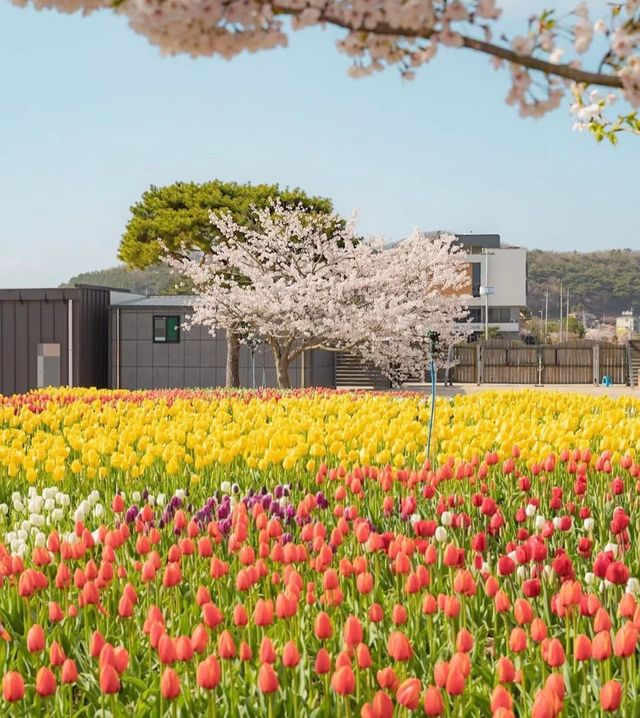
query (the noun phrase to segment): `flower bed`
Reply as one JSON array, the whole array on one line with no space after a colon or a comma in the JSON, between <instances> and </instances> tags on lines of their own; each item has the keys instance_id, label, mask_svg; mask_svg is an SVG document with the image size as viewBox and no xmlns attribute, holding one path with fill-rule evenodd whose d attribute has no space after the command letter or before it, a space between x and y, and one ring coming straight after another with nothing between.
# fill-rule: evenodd
<instances>
[{"instance_id":1,"label":"flower bed","mask_svg":"<svg viewBox=\"0 0 640 718\"><path fill-rule=\"evenodd\" d=\"M429 407L416 395L328 392L166 392L140 393L61 390L0 400L0 667L4 713L18 715L203 715L290 716L361 715L365 718L408 715L585 716L604 710L627 716L638 715L637 645L640 619L637 530L639 401L526 393L481 394L438 403L433 467L424 455Z\"/></svg>"}]
</instances>

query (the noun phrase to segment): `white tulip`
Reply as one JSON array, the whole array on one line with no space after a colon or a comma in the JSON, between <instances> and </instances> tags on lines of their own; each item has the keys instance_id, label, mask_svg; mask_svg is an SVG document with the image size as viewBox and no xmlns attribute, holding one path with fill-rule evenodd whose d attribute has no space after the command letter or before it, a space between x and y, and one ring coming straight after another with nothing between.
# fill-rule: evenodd
<instances>
[{"instance_id":1,"label":"white tulip","mask_svg":"<svg viewBox=\"0 0 640 718\"><path fill-rule=\"evenodd\" d=\"M96 518L100 518L101 517L105 514L105 510L104 506L100 503L97 503L93 509L93 513Z\"/></svg>"},{"instance_id":2,"label":"white tulip","mask_svg":"<svg viewBox=\"0 0 640 718\"><path fill-rule=\"evenodd\" d=\"M156 501L158 506L162 507L164 506L166 502L166 498L165 494L162 493L157 495Z\"/></svg>"},{"instance_id":3,"label":"white tulip","mask_svg":"<svg viewBox=\"0 0 640 718\"><path fill-rule=\"evenodd\" d=\"M530 518L534 516L536 514L537 508L534 504L529 503L525 508L525 512L526 516Z\"/></svg>"},{"instance_id":4,"label":"white tulip","mask_svg":"<svg viewBox=\"0 0 640 718\"><path fill-rule=\"evenodd\" d=\"M54 523L59 523L63 520L64 516L64 512L60 508L56 508L51 514L51 522Z\"/></svg>"},{"instance_id":5,"label":"white tulip","mask_svg":"<svg viewBox=\"0 0 640 718\"><path fill-rule=\"evenodd\" d=\"M0 514L5 515L5 516L8 515L9 509L8 505L5 503L1 503L0 506Z\"/></svg>"},{"instance_id":6,"label":"white tulip","mask_svg":"<svg viewBox=\"0 0 640 718\"><path fill-rule=\"evenodd\" d=\"M618 551L618 547L615 543L610 543L605 546L604 550L605 552L609 551L612 552L614 557L617 556Z\"/></svg>"},{"instance_id":7,"label":"white tulip","mask_svg":"<svg viewBox=\"0 0 640 718\"><path fill-rule=\"evenodd\" d=\"M516 573L519 579L523 581L526 580L527 576L528 576L528 572L526 567L522 565L521 565L517 567Z\"/></svg>"},{"instance_id":8,"label":"white tulip","mask_svg":"<svg viewBox=\"0 0 640 718\"><path fill-rule=\"evenodd\" d=\"M435 535L436 540L441 543L447 540L447 533L446 528L442 527L444 526L440 526L436 528Z\"/></svg>"},{"instance_id":9,"label":"white tulip","mask_svg":"<svg viewBox=\"0 0 640 718\"><path fill-rule=\"evenodd\" d=\"M594 523L595 525L594 519L591 517L587 517L589 518L585 518L583 524L584 528L587 532L591 532L594 528Z\"/></svg>"},{"instance_id":10,"label":"white tulip","mask_svg":"<svg viewBox=\"0 0 640 718\"><path fill-rule=\"evenodd\" d=\"M55 500L51 498L47 498L45 501L44 505L44 509L49 512L53 511L55 509L56 503L55 505Z\"/></svg>"},{"instance_id":11,"label":"white tulip","mask_svg":"<svg viewBox=\"0 0 640 718\"><path fill-rule=\"evenodd\" d=\"M450 526L452 523L453 517L451 513L452 512L444 511L441 516L441 522L442 526Z\"/></svg>"},{"instance_id":12,"label":"white tulip","mask_svg":"<svg viewBox=\"0 0 640 718\"><path fill-rule=\"evenodd\" d=\"M638 594L640 591L640 581L634 577L630 577L627 582L626 588L626 592L631 593Z\"/></svg>"},{"instance_id":13,"label":"white tulip","mask_svg":"<svg viewBox=\"0 0 640 718\"><path fill-rule=\"evenodd\" d=\"M537 515L535 519L534 525L537 530L540 530L544 527L546 523L546 519L541 515Z\"/></svg>"},{"instance_id":14,"label":"white tulip","mask_svg":"<svg viewBox=\"0 0 640 718\"><path fill-rule=\"evenodd\" d=\"M411 515L410 520L411 525L414 526L421 520L420 515L416 513L415 513Z\"/></svg>"},{"instance_id":15,"label":"white tulip","mask_svg":"<svg viewBox=\"0 0 640 718\"><path fill-rule=\"evenodd\" d=\"M20 541L24 541L28 538L28 534L26 530L20 528L17 532L17 539Z\"/></svg>"},{"instance_id":16,"label":"white tulip","mask_svg":"<svg viewBox=\"0 0 640 718\"><path fill-rule=\"evenodd\" d=\"M186 494L185 490L183 489L177 489L175 492L175 496L181 499L182 500L185 498Z\"/></svg>"},{"instance_id":17,"label":"white tulip","mask_svg":"<svg viewBox=\"0 0 640 718\"><path fill-rule=\"evenodd\" d=\"M231 483L228 481L223 481L220 486L221 491L226 494L229 494L231 491Z\"/></svg>"},{"instance_id":18,"label":"white tulip","mask_svg":"<svg viewBox=\"0 0 640 718\"><path fill-rule=\"evenodd\" d=\"M141 493L138 491L134 491L132 495L133 502L135 503L139 503L141 499Z\"/></svg>"},{"instance_id":19,"label":"white tulip","mask_svg":"<svg viewBox=\"0 0 640 718\"><path fill-rule=\"evenodd\" d=\"M591 572L587 572L584 577L584 580L586 584L590 586L594 583L595 579L595 575Z\"/></svg>"},{"instance_id":20,"label":"white tulip","mask_svg":"<svg viewBox=\"0 0 640 718\"><path fill-rule=\"evenodd\" d=\"M559 530L560 530L562 521L560 517L554 517L553 521L553 525L554 529Z\"/></svg>"},{"instance_id":21,"label":"white tulip","mask_svg":"<svg viewBox=\"0 0 640 718\"><path fill-rule=\"evenodd\" d=\"M40 532L38 532L35 537L34 541L34 545L37 547L44 547L46 543L46 537L44 533Z\"/></svg>"}]
</instances>

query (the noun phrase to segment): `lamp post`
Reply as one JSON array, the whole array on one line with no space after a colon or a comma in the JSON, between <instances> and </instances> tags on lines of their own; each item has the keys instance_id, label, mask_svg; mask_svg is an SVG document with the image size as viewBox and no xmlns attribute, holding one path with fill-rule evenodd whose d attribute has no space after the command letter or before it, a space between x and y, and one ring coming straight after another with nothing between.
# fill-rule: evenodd
<instances>
[{"instance_id":1,"label":"lamp post","mask_svg":"<svg viewBox=\"0 0 640 718\"><path fill-rule=\"evenodd\" d=\"M489 334L488 333L488 296L494 292L494 289L488 285L488 257L494 253L484 247L481 252L485 258L484 265L485 274L484 283L480 288L480 294L485 296L485 341L488 341Z\"/></svg>"}]
</instances>

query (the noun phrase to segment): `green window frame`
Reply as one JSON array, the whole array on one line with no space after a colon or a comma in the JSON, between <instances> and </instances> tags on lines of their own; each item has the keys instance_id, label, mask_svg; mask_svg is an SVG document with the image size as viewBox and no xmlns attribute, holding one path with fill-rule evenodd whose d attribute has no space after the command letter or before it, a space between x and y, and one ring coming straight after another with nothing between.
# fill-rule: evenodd
<instances>
[{"instance_id":1,"label":"green window frame","mask_svg":"<svg viewBox=\"0 0 640 718\"><path fill-rule=\"evenodd\" d=\"M180 315L153 315L153 343L180 343Z\"/></svg>"}]
</instances>

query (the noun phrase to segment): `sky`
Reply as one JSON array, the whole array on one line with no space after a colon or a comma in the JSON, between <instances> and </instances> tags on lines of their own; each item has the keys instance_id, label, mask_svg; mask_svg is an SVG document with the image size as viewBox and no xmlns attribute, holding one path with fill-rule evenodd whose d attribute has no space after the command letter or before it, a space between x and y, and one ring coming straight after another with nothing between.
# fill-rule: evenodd
<instances>
[{"instance_id":1,"label":"sky","mask_svg":"<svg viewBox=\"0 0 640 718\"><path fill-rule=\"evenodd\" d=\"M444 50L410 82L403 81L394 67L369 79L353 80L347 74L349 59L335 50L336 31L316 29L295 33L288 49L241 55L233 59L164 57L145 38L130 31L124 19L103 11L87 18L17 8L0 0L0 287L56 286L79 272L113 266L130 207L149 186L210 179L278 183L331 198L341 214L357 210L362 233L396 240L414 229L501 234L503 242L533 248L583 251L619 247L640 248L637 214L640 140L627 136L614 149L573 131L567 105L540 120L523 120L504 101L509 86L507 71L494 71L487 59L467 51Z\"/></svg>"}]
</instances>

